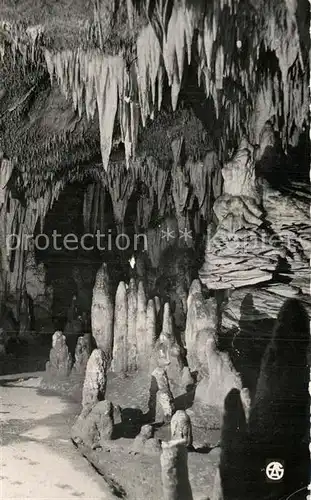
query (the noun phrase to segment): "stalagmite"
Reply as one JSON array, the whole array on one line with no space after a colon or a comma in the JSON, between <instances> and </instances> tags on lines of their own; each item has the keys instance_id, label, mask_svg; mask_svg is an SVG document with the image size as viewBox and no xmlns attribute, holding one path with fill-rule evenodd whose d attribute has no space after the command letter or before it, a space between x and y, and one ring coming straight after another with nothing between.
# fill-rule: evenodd
<instances>
[{"instance_id":1,"label":"stalagmite","mask_svg":"<svg viewBox=\"0 0 311 500\"><path fill-rule=\"evenodd\" d=\"M149 407L151 412L151 416L155 419L156 422L169 422L174 414L175 410L174 398L170 388L168 377L165 369L158 367L152 372L151 379L151 388L152 392L150 395Z\"/></svg>"},{"instance_id":2,"label":"stalagmite","mask_svg":"<svg viewBox=\"0 0 311 500\"><path fill-rule=\"evenodd\" d=\"M187 358L189 365L192 370L198 370L200 375L206 373L206 360L205 347L207 339L214 338L216 331L216 326L217 318L216 311L217 307L215 299L212 298L205 300L203 298L200 281L198 280L194 280L191 285L189 292L187 304L188 311L187 315L185 335L185 340L187 352Z\"/></svg>"},{"instance_id":3,"label":"stalagmite","mask_svg":"<svg viewBox=\"0 0 311 500\"><path fill-rule=\"evenodd\" d=\"M145 367L148 362L145 355L146 343L146 297L145 292L144 285L141 280L138 285L137 300L137 311L136 330L137 348L137 352L138 368L141 369Z\"/></svg>"},{"instance_id":4,"label":"stalagmite","mask_svg":"<svg viewBox=\"0 0 311 500\"><path fill-rule=\"evenodd\" d=\"M173 339L173 321L172 317L169 303L165 303L163 313L163 323L161 335L165 335L169 338Z\"/></svg>"},{"instance_id":5,"label":"stalagmite","mask_svg":"<svg viewBox=\"0 0 311 500\"><path fill-rule=\"evenodd\" d=\"M106 377L107 369L107 360L105 354L99 349L95 349L88 360L82 394L82 416L86 416L96 404L96 403L105 399L106 387L107 381Z\"/></svg>"},{"instance_id":6,"label":"stalagmite","mask_svg":"<svg viewBox=\"0 0 311 500\"><path fill-rule=\"evenodd\" d=\"M152 349L156 341L156 315L155 304L153 299L149 299L147 306L146 315L146 355L149 356L151 355Z\"/></svg>"},{"instance_id":7,"label":"stalagmite","mask_svg":"<svg viewBox=\"0 0 311 500\"><path fill-rule=\"evenodd\" d=\"M192 446L193 438L191 421L189 415L185 412L187 411L179 410L173 415L171 422L171 440L185 440L186 446L188 447Z\"/></svg>"},{"instance_id":8,"label":"stalagmite","mask_svg":"<svg viewBox=\"0 0 311 500\"><path fill-rule=\"evenodd\" d=\"M91 317L92 321L92 333L98 348L104 352L107 359L111 359L112 355L113 339L113 326L114 316L113 305L110 297L109 284L109 280L107 270L107 265L104 263L97 273L95 285L93 290L92 309Z\"/></svg>"},{"instance_id":9,"label":"stalagmite","mask_svg":"<svg viewBox=\"0 0 311 500\"><path fill-rule=\"evenodd\" d=\"M129 286L127 293L128 309L128 333L127 348L128 368L129 372L134 372L137 368L137 345L136 332L137 310L137 289L135 281L133 277L130 281Z\"/></svg>"},{"instance_id":10,"label":"stalagmite","mask_svg":"<svg viewBox=\"0 0 311 500\"><path fill-rule=\"evenodd\" d=\"M84 375L86 370L87 363L90 355L90 347L89 336L90 335L86 334L78 338L76 347L75 352L75 360L72 372L74 374Z\"/></svg>"},{"instance_id":11,"label":"stalagmite","mask_svg":"<svg viewBox=\"0 0 311 500\"><path fill-rule=\"evenodd\" d=\"M67 378L70 374L72 366L72 359L71 355L68 350L66 343L66 339L61 331L56 331L53 336L52 343L52 348L50 352L49 360L46 364L46 368L47 376L52 378Z\"/></svg>"},{"instance_id":12,"label":"stalagmite","mask_svg":"<svg viewBox=\"0 0 311 500\"><path fill-rule=\"evenodd\" d=\"M128 345L128 305L127 292L125 284L122 280L119 284L116 294L115 301L114 329L113 352L113 356L111 368L114 373L126 373L128 365L127 363L128 359L127 353Z\"/></svg>"},{"instance_id":13,"label":"stalagmite","mask_svg":"<svg viewBox=\"0 0 311 500\"><path fill-rule=\"evenodd\" d=\"M184 440L175 440L168 442L162 442L162 450L161 461L163 493L163 500L193 500L193 497L188 474L188 457L186 445Z\"/></svg>"},{"instance_id":14,"label":"stalagmite","mask_svg":"<svg viewBox=\"0 0 311 500\"><path fill-rule=\"evenodd\" d=\"M96 403L88 414L86 415L81 414L76 420L71 430L71 437L74 442L79 445L82 444L93 449L101 448L105 448L105 445L112 439L114 428L113 407L112 402L105 400Z\"/></svg>"}]
</instances>

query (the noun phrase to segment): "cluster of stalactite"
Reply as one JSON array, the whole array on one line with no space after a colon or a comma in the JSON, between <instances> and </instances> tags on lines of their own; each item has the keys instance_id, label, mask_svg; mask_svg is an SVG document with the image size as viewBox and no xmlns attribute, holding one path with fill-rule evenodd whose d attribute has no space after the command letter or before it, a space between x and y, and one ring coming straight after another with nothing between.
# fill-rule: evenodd
<instances>
[{"instance_id":1,"label":"cluster of stalactite","mask_svg":"<svg viewBox=\"0 0 311 500\"><path fill-rule=\"evenodd\" d=\"M3 282L1 284L1 290L14 295L22 290L25 276L25 263L28 252L32 247L35 228L38 222L39 222L42 233L46 214L58 197L63 187L62 182L56 183L53 189L47 189L42 197L35 200L28 200L26 204L14 196L7 186L15 166L14 162L0 157L0 212L1 270Z\"/></svg>"},{"instance_id":2,"label":"cluster of stalactite","mask_svg":"<svg viewBox=\"0 0 311 500\"><path fill-rule=\"evenodd\" d=\"M249 6L245 9L240 1L215 1L205 9L202 3L187 2L175 3L168 19L166 10L157 9L150 17L150 23L142 28L136 42L137 59L129 65L123 53L108 55L99 50L66 50L59 52L45 51L45 59L51 78L56 76L65 95L71 98L74 106L81 115L84 109L88 117L93 118L97 108L99 120L102 160L105 170L108 165L117 113L128 166L130 157L135 155L139 121L145 125L148 117L153 118L157 109L161 108L164 84L167 80L171 90L172 109L176 109L184 74L185 66L192 61L194 41L198 58L198 82L204 84L206 95L213 100L216 113L222 124L223 133L227 137L241 135L241 122L250 124L254 121L263 120L260 115L267 113L261 105L264 95L277 119L283 118L285 124L280 131L285 143L289 138L294 124L299 130L305 118L307 107L307 74L302 57L294 3L290 2L276 10L269 1L262 15ZM262 62L269 52L275 54L276 68ZM250 27L253 32L250 40Z\"/></svg>"}]
</instances>

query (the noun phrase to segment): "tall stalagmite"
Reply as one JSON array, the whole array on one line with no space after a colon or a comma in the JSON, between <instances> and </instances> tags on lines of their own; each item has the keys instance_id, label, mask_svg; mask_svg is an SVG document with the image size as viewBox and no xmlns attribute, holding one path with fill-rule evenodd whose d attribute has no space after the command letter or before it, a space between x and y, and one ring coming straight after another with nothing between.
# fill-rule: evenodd
<instances>
[{"instance_id":1,"label":"tall stalagmite","mask_svg":"<svg viewBox=\"0 0 311 500\"><path fill-rule=\"evenodd\" d=\"M127 348L128 364L128 368L129 372L134 372L137 368L137 342L136 333L137 311L137 288L136 283L134 278L130 279L129 287L127 292L128 310L128 337Z\"/></svg>"},{"instance_id":2,"label":"tall stalagmite","mask_svg":"<svg viewBox=\"0 0 311 500\"><path fill-rule=\"evenodd\" d=\"M121 281L118 286L115 299L114 333L113 346L113 356L111 368L114 373L126 373L128 366L128 351L127 353L128 345L128 301L125 283Z\"/></svg>"},{"instance_id":3,"label":"tall stalagmite","mask_svg":"<svg viewBox=\"0 0 311 500\"><path fill-rule=\"evenodd\" d=\"M140 369L145 367L148 362L145 355L146 341L146 296L143 282L141 280L138 285L137 302L137 315L136 328L137 350L138 368Z\"/></svg>"},{"instance_id":4,"label":"tall stalagmite","mask_svg":"<svg viewBox=\"0 0 311 500\"><path fill-rule=\"evenodd\" d=\"M113 304L110 296L108 270L105 262L97 272L95 285L93 291L92 310L91 314L92 322L92 334L95 339L97 347L104 352L107 359L111 359L112 355L113 341L113 327L114 315Z\"/></svg>"}]
</instances>

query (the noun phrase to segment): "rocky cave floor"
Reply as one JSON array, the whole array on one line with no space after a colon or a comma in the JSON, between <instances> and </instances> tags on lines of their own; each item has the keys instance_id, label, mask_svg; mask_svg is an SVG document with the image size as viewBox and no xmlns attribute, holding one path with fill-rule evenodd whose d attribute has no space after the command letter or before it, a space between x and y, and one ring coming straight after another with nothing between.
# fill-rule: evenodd
<instances>
[{"instance_id":1,"label":"rocky cave floor","mask_svg":"<svg viewBox=\"0 0 311 500\"><path fill-rule=\"evenodd\" d=\"M108 373L106 398L122 408L122 420L116 426L116 438L107 443L106 449L91 449L81 445L79 454L70 437L71 428L76 417L80 412L81 395L84 378L77 375L65 380L51 380L43 370L50 348L50 335L46 338L38 337L31 346L20 346L17 356L11 353L1 367L2 372L15 371L15 375L2 375L0 380L2 441L3 450L2 497L42 499L55 498L64 499L78 498L93 499L126 498L132 500L158 500L163 496L161 478L160 453L152 456L132 452L134 439L139 433L141 425L145 424L148 405L150 379L143 373L125 376ZM195 500L208 500L211 496L220 453L219 441L220 437L219 416L215 414L215 408L192 408L194 391L175 398L176 409L186 409L192 420L194 450L188 453L189 476ZM165 441L170 441L170 424L155 426L155 437ZM68 336L68 344L75 343L76 336Z\"/></svg>"}]
</instances>

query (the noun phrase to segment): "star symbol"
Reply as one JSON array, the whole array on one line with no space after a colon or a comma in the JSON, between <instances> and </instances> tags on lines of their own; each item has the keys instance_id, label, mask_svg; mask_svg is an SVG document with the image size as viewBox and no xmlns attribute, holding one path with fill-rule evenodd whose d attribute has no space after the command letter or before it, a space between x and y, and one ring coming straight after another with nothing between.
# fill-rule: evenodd
<instances>
[{"instance_id":1,"label":"star symbol","mask_svg":"<svg viewBox=\"0 0 311 500\"><path fill-rule=\"evenodd\" d=\"M166 241L168 241L175 238L175 231L172 231L168 228L164 231L165 230L161 230L162 236L161 234L161 239L167 238L166 239Z\"/></svg>"},{"instance_id":2,"label":"star symbol","mask_svg":"<svg viewBox=\"0 0 311 500\"><path fill-rule=\"evenodd\" d=\"M184 228L184 230L179 230L180 235L179 238L183 238L185 242L189 239L188 238L192 239L192 230L188 231L187 228Z\"/></svg>"}]
</instances>

